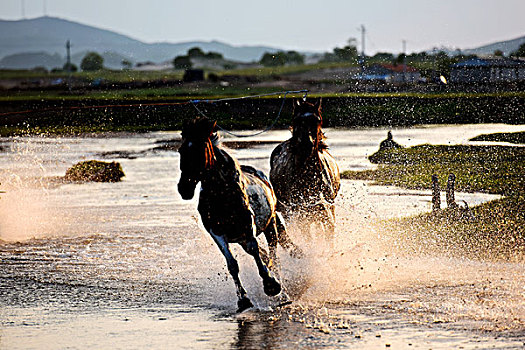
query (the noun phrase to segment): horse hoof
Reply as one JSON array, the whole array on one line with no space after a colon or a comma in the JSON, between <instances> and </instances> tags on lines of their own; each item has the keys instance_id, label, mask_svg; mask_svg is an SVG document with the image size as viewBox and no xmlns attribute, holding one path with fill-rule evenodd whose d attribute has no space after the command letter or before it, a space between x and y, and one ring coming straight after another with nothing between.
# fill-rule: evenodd
<instances>
[{"instance_id":1,"label":"horse hoof","mask_svg":"<svg viewBox=\"0 0 525 350\"><path fill-rule=\"evenodd\" d=\"M238 307L237 312L239 313L244 311L245 310L254 306L248 297L245 296L238 300Z\"/></svg>"},{"instance_id":2,"label":"horse hoof","mask_svg":"<svg viewBox=\"0 0 525 350\"><path fill-rule=\"evenodd\" d=\"M274 296L280 293L281 291L281 286L278 281L274 278L270 277L264 281L264 291L266 295L270 296Z\"/></svg>"}]
</instances>

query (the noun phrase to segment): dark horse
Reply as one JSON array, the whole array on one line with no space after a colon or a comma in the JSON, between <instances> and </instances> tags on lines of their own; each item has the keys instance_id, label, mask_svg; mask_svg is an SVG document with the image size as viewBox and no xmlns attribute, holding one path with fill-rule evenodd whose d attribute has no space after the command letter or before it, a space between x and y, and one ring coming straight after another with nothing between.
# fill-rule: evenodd
<instances>
[{"instance_id":1,"label":"dark horse","mask_svg":"<svg viewBox=\"0 0 525 350\"><path fill-rule=\"evenodd\" d=\"M263 173L248 166L242 166L223 149L219 145L216 123L204 118L198 118L184 124L182 131L182 143L179 149L180 157L181 178L178 184L178 190L182 198L186 200L193 198L197 183L201 182L198 209L203 224L225 257L228 269L235 283L237 291L239 312L253 306L244 289L239 278L239 267L229 248L230 243L239 243L247 253L253 256L263 281L264 291L268 296L275 296L281 292L281 285L268 269L276 258L276 250L278 242L293 253L299 253L296 246L288 239L282 219L276 213L276 198L271 185ZM258 244L255 236L264 232L270 252L270 257Z\"/></svg>"},{"instance_id":2,"label":"dark horse","mask_svg":"<svg viewBox=\"0 0 525 350\"><path fill-rule=\"evenodd\" d=\"M325 137L322 131L321 99L314 104L297 99L294 104L292 131L292 137L278 145L271 154L271 163L270 180L274 188L278 201L277 210L283 213L288 218L293 214L298 215L300 219L307 219L308 228L313 221L321 224L326 233L334 234L335 224L334 202L340 187L340 174L338 166L334 158L329 154L327 145L324 141Z\"/></svg>"}]
</instances>

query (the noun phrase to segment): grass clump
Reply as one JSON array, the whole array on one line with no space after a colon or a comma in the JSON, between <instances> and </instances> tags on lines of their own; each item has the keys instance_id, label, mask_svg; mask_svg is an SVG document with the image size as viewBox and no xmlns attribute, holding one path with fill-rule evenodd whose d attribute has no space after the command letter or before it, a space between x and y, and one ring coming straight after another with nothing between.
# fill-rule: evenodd
<instances>
[{"instance_id":1,"label":"grass clump","mask_svg":"<svg viewBox=\"0 0 525 350\"><path fill-rule=\"evenodd\" d=\"M125 175L119 162L105 162L93 160L77 163L66 171L65 178L66 181L81 182L85 182L89 181L96 182L119 182Z\"/></svg>"}]
</instances>

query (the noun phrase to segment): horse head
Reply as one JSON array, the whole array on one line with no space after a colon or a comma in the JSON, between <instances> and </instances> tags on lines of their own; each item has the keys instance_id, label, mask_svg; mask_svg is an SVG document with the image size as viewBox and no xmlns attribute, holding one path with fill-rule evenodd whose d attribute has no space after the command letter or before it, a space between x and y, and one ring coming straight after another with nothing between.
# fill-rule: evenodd
<instances>
[{"instance_id":1,"label":"horse head","mask_svg":"<svg viewBox=\"0 0 525 350\"><path fill-rule=\"evenodd\" d=\"M215 161L215 156L213 146L217 141L218 137L216 133L217 129L216 122L210 120L204 117L191 120L185 122L182 129L182 143L179 148L181 176L178 185L178 191L182 198L186 200L193 198L196 185L201 181L203 176L206 171L212 168Z\"/></svg>"},{"instance_id":2,"label":"horse head","mask_svg":"<svg viewBox=\"0 0 525 350\"><path fill-rule=\"evenodd\" d=\"M310 156L315 153L321 148L325 148L324 141L324 135L321 128L322 124L321 105L321 99L314 103L310 103L299 99L294 102L294 107L292 129L292 137L294 148L294 153L298 156L300 161L304 161Z\"/></svg>"}]
</instances>

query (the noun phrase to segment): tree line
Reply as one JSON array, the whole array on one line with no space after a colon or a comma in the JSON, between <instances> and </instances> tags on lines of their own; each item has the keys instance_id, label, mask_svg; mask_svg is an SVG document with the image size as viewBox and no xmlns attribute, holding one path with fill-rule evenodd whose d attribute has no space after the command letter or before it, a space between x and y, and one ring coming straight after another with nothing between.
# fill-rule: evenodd
<instances>
[{"instance_id":1,"label":"tree line","mask_svg":"<svg viewBox=\"0 0 525 350\"><path fill-rule=\"evenodd\" d=\"M467 58L476 57L475 55L463 55L458 50L457 54L450 55L443 51L436 50L430 53L425 52L413 53L408 55L403 53L396 55L386 52L379 52L372 56L367 56L366 61L370 63L391 63L393 64L434 62L442 71L447 69L451 64ZM322 63L351 63L356 64L366 57L360 57L356 45L356 40L352 37L344 47L335 47L332 51L322 54L318 61ZM291 65L300 65L305 64L305 55L293 50L290 51L265 52L262 56L258 63L266 67L273 67ZM192 60L198 59L209 60L224 60L223 54L216 52L205 52L197 46L188 50L187 54L176 56L172 61L173 69L190 69L194 66ZM95 71L104 69L104 60L102 56L96 52L88 52L81 61L80 68L83 71ZM525 57L525 43L509 56L512 57ZM61 69L68 72L74 72L78 70L77 66L71 63L66 63ZM122 65L123 69L132 69L132 63L127 60L123 60ZM229 69L233 68L232 64L223 63L223 69ZM499 57L503 57L503 52L496 50L494 56Z\"/></svg>"}]
</instances>

